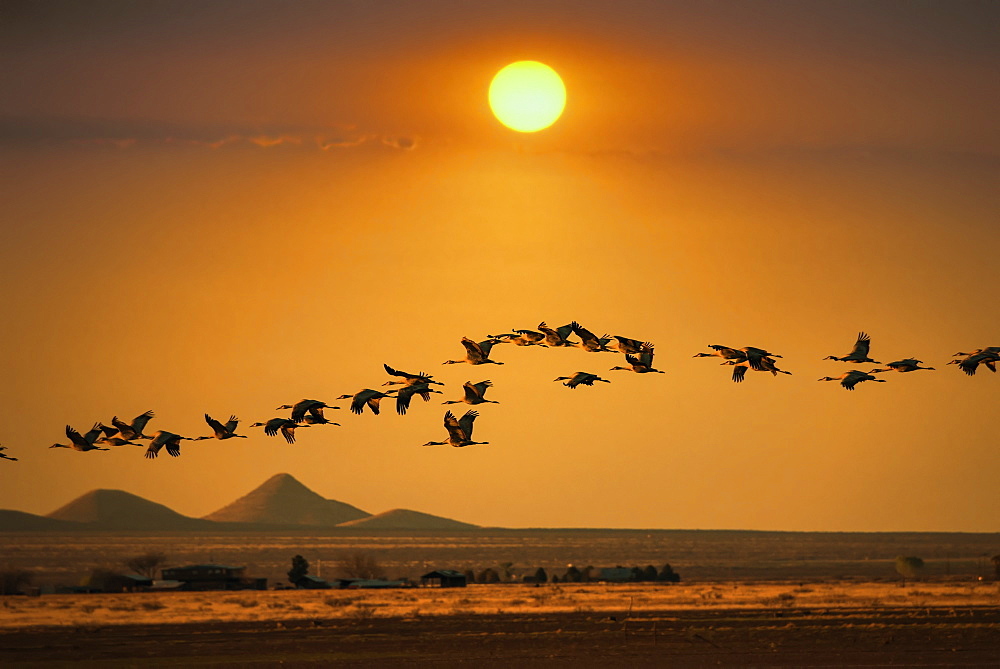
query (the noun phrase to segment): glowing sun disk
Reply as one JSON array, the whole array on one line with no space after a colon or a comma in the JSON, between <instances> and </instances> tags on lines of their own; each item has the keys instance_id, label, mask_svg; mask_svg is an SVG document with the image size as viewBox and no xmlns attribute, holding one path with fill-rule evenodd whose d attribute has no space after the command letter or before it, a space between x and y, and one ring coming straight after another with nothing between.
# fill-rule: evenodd
<instances>
[{"instance_id":1,"label":"glowing sun disk","mask_svg":"<svg viewBox=\"0 0 1000 669\"><path fill-rule=\"evenodd\" d=\"M518 61L503 68L494 76L489 89L489 104L494 114L505 126L520 132L536 132L552 125L562 114L566 100L566 89L559 75L551 67L536 61Z\"/></svg>"}]
</instances>

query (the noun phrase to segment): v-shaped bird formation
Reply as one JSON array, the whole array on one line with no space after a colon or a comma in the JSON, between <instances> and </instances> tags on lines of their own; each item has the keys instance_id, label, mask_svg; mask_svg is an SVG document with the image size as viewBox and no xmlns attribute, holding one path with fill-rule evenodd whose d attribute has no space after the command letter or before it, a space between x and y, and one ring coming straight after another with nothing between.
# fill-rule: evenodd
<instances>
[{"instance_id":1,"label":"v-shaped bird formation","mask_svg":"<svg viewBox=\"0 0 1000 669\"><path fill-rule=\"evenodd\" d=\"M655 347L651 341L606 334L599 337L575 321L556 328L549 327L543 320L536 330L516 329L477 341L463 336L464 358L445 361L441 364L505 364L490 357L498 344L554 348L574 347L589 353L616 353L624 355L625 366L612 366L609 371L628 371L640 374L665 374L654 366ZM181 455L181 441L222 440L248 437L237 432L240 420L233 414L225 424L205 413L204 418L213 434L191 437L164 430L148 435L144 431L155 415L150 409L127 423L115 415L108 426L98 421L84 434L66 424L64 432L70 444L54 443L49 448L66 448L81 452L108 451L110 447L143 446L139 441L149 441L143 456L155 460L163 448L173 458ZM397 415L406 415L415 396L429 403L432 394L445 394L431 386L445 385L428 374L403 372L383 363L384 371L393 378L381 386L401 386L384 392L370 388L337 396L337 400L350 400L350 412L362 415L366 408L374 415L380 415L380 400L394 398ZM851 369L836 376L825 376L818 381L837 381L846 390L853 391L858 384L866 382L885 383L878 375L892 371L904 373L935 368L919 366L924 362L913 357L885 363L870 358L872 340L866 332L860 332L850 352L842 356L831 355L822 359L848 363L881 365L866 371ZM324 411L341 409L317 399L302 399L297 402L278 406L276 410L290 410L290 415L252 423L250 428L262 427L266 436L274 437L280 434L288 444L296 444L296 430L324 425L341 426L327 418ZM742 384L748 371L788 375L793 373L779 368L777 361L783 356L751 345L738 348L709 344L711 351L695 353L693 357L712 357L721 359L721 366L732 366L731 381ZM463 447L490 443L473 440L473 427L479 411L471 410L458 417L450 411L445 412L443 424L448 436L445 441L429 441L423 445L447 445ZM954 354L949 364L956 364L967 376L973 376L981 365L994 373L1000 358L1000 345ZM489 379L474 383L469 380L463 384L461 398L445 400L442 404L464 403L475 406L500 402L484 398L493 384ZM579 371L555 379L570 389L612 382L592 372ZM0 446L0 459L19 460L3 452L8 447Z\"/></svg>"}]
</instances>

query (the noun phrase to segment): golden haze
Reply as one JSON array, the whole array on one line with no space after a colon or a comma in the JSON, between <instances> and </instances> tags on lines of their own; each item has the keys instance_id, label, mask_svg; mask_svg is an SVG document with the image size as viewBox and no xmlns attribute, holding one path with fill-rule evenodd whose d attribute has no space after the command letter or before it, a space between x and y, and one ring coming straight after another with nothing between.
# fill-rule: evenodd
<instances>
[{"instance_id":1,"label":"golden haze","mask_svg":"<svg viewBox=\"0 0 1000 669\"><path fill-rule=\"evenodd\" d=\"M585 2L574 25L546 5L552 31L519 30L519 12L497 23L487 7L435 25L404 8L391 17L291 8L281 17L250 8L226 23L217 9L196 7L164 24L153 9L128 9L143 38L96 38L86 17L61 23L28 12L7 28L6 55L18 58L1 111L5 243L0 251L5 321L0 440L21 462L1 463L0 507L45 513L92 488L122 488L194 516L209 513L277 472L288 471L320 493L375 512L402 506L484 525L994 531L996 377L986 372L969 378L944 364L954 351L997 344L1000 321L987 296L995 277L997 139L989 110L997 92L976 20L960 13L946 19L962 40L917 41L918 27L891 26L862 7L826 23L832 36L810 32L829 9L794 8L782 21L800 21L801 42L765 25L683 11L669 19L646 6L615 12ZM475 429L489 447L423 450L417 445L442 436L443 406L419 403L406 417L337 415L341 428L303 430L294 447L246 428L302 397L326 399L383 383L382 364L434 373L457 398L460 383L490 378L495 385ZM618 357L571 350L497 348L502 367L439 366L462 353L458 339L535 326L542 320L654 341L661 377L606 372ZM156 429L207 435L202 413L240 416L247 441L186 443L181 458L147 462L136 449L83 455L53 448L67 423L79 428L153 408ZM546 133L516 135L493 121L483 98L490 78L503 64L528 57L551 64L572 85L573 103ZM848 393L816 379L848 368L822 357L843 354L859 329L871 333L876 360L916 356L939 370L890 377ZM774 349L794 376L729 382L727 369L690 356L713 343ZM570 391L551 379L581 369L602 373L612 385ZM836 38L849 34L856 48L844 55ZM703 37L685 42L683 26Z\"/></svg>"}]
</instances>

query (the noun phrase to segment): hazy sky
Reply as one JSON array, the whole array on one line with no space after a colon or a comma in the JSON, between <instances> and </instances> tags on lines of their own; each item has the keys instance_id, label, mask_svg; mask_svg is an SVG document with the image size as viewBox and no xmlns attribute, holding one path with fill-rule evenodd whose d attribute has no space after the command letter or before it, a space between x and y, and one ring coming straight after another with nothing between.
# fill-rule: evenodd
<instances>
[{"instance_id":1,"label":"hazy sky","mask_svg":"<svg viewBox=\"0 0 1000 669\"><path fill-rule=\"evenodd\" d=\"M125 489L196 517L212 512L277 472L289 472L319 493L376 513L400 506L489 526L996 531L999 376L984 370L970 378L946 363L955 352L1000 344L1000 316L996 307L1000 157L997 2L0 2L0 275L2 281L0 441L20 462L0 461L0 506L45 514L94 487ZM384 364L444 380L446 394L401 416L330 412L342 426L302 429L294 447L248 426L281 414L274 407L306 397L327 400L385 382ZM498 366L440 365L464 354L459 339L536 326L542 320L655 342L658 376L608 371L622 356L561 349L497 347ZM151 409L157 416L147 429L209 435L201 414L239 415L246 440L184 442L182 457L145 460L137 447L88 454L53 448L67 423L79 429ZM486 102L489 81L502 66L522 58L544 61L563 75L569 100L562 119L537 135L517 134L495 121ZM821 358L847 353L860 329L872 334L872 358L885 362L913 356L938 370L885 376L852 392L816 379L855 367ZM420 448L444 437L442 399L459 398L463 381L494 381L475 431L488 446ZM711 344L768 347L793 376L752 373L738 386L715 360L691 357ZM551 380L582 369L613 381L571 390Z\"/></svg>"}]
</instances>

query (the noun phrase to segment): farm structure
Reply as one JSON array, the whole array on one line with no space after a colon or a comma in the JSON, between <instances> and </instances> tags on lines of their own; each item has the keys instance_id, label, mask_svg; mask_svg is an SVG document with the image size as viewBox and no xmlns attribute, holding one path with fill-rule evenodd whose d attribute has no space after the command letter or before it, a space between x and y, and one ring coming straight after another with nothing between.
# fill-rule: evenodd
<instances>
[{"instance_id":1,"label":"farm structure","mask_svg":"<svg viewBox=\"0 0 1000 669\"><path fill-rule=\"evenodd\" d=\"M452 570L437 570L424 574L421 578L421 587L466 587L467 583L467 578L463 573Z\"/></svg>"},{"instance_id":2,"label":"farm structure","mask_svg":"<svg viewBox=\"0 0 1000 669\"><path fill-rule=\"evenodd\" d=\"M163 580L173 580L181 582L180 590L266 590L267 584L267 578L250 578L244 576L245 567L240 567L212 564L199 564L161 570Z\"/></svg>"}]
</instances>

